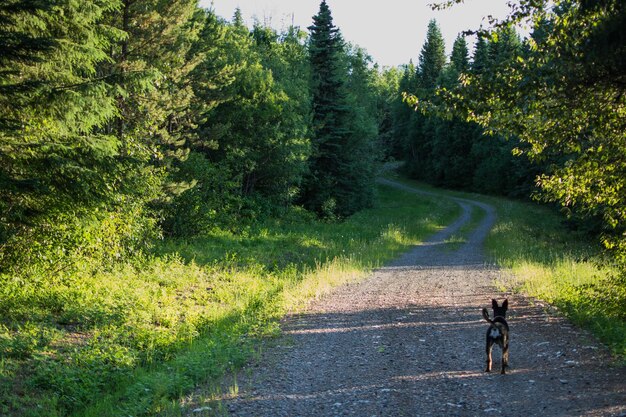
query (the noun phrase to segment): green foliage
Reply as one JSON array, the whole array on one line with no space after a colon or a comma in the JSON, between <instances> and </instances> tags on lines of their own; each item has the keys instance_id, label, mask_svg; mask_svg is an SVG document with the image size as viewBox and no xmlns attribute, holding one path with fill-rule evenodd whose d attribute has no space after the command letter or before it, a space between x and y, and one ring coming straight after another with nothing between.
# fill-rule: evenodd
<instances>
[{"instance_id":1,"label":"green foliage","mask_svg":"<svg viewBox=\"0 0 626 417\"><path fill-rule=\"evenodd\" d=\"M405 168L410 175L415 178L427 178L432 180L438 176L434 171L435 160L432 156L435 133L439 120L426 117L416 112L408 114L408 126L404 139L404 150ZM428 26L427 37L421 51L415 78L412 83L409 77L405 83L413 87L413 90L404 90L425 99L432 96L433 91L439 83L446 63L445 48L443 39L438 25L435 20L431 20ZM407 116L403 114L405 119Z\"/></svg>"},{"instance_id":2,"label":"green foliage","mask_svg":"<svg viewBox=\"0 0 626 417\"><path fill-rule=\"evenodd\" d=\"M45 228L51 230L61 214L68 211L79 211L84 207L102 207L115 199L111 189L115 181L118 167L114 159L118 151L118 144L113 136L92 132L115 113L114 100L106 95L106 85L102 79L94 79L98 64L106 59L103 50L121 37L121 33L106 25L96 25L103 15L117 7L117 2L97 1L89 5L68 1L60 1L53 4L8 1L0 7L0 19L4 22L3 31L8 35L2 39L3 58L0 62L0 176L0 260L15 253L13 242L30 241ZM4 59L5 48L10 54Z\"/></svg>"},{"instance_id":3,"label":"green foliage","mask_svg":"<svg viewBox=\"0 0 626 417\"><path fill-rule=\"evenodd\" d=\"M418 75L419 87L423 89L430 90L436 87L439 78L446 64L445 45L442 35L436 20L432 19L429 23L425 42L420 53L418 68Z\"/></svg>"},{"instance_id":4,"label":"green foliage","mask_svg":"<svg viewBox=\"0 0 626 417\"><path fill-rule=\"evenodd\" d=\"M624 233L626 220L623 208L626 204L624 189L624 143L623 122L625 117L624 70L626 9L623 2L611 0L592 2L565 0L552 3L524 1L492 34L487 56L493 71L484 70L484 50L481 56L480 70L465 78L462 88L441 94L449 108L454 108L489 131L522 142L515 150L541 165L536 181L541 190L539 197L546 201L558 203L569 216L594 220L601 217L604 244L613 252L614 260L623 264L625 249ZM523 19L533 24L533 33L522 49L515 41L508 47L506 41L514 41L512 24Z\"/></svg>"},{"instance_id":5,"label":"green foliage","mask_svg":"<svg viewBox=\"0 0 626 417\"><path fill-rule=\"evenodd\" d=\"M195 184L195 188L175 197L165 214L164 226L168 232L180 236L190 236L208 231L217 226L233 227L267 215L271 210L285 210L298 195L301 180L306 170L310 149L308 137L310 103L307 54L302 33L293 28L282 34L258 25L250 32L240 21L230 25L218 20L212 13L207 12L205 28L200 37L200 45L207 51L204 59L193 74L194 90L201 100L196 103L198 121L197 135L191 143L193 160L178 165L180 172L173 177L176 181Z\"/></svg>"},{"instance_id":6,"label":"green foliage","mask_svg":"<svg viewBox=\"0 0 626 417\"><path fill-rule=\"evenodd\" d=\"M403 76L402 71L400 67L386 67L381 70L375 64L374 68L378 70L376 76L375 84L377 95L377 113L379 136L379 141L383 159L392 158L396 159L400 155L399 146L396 136L396 127L395 122L396 108L399 104L404 109L408 110L406 106L401 103L401 96L399 93L399 85Z\"/></svg>"},{"instance_id":7,"label":"green foliage","mask_svg":"<svg viewBox=\"0 0 626 417\"><path fill-rule=\"evenodd\" d=\"M438 64L445 56L439 51L439 59L434 58L440 49L431 45L441 46L440 35L432 21L428 31L435 41L427 40L420 56L429 60L419 63L430 73L439 68L438 76L435 82L430 81L430 88L416 87L402 91L404 95L412 98L408 100L419 105L421 112L408 116L403 115L406 110L399 109L400 119L408 120L409 129L403 132L405 168L408 175L439 186L527 198L532 191L534 178L540 171L540 167L532 164L526 157L519 157L527 147L514 136L506 138L487 131L469 116L465 106L452 104L447 110L441 111L446 93L463 89L469 77L480 77L486 84L490 78L506 72L506 66L513 62L522 51L521 43L514 29L507 27L499 28L492 37L480 36L477 41L472 62L469 61L469 52L464 38L458 37L454 44L450 62L442 67ZM481 90L473 92L476 101L480 101L482 96Z\"/></svg>"},{"instance_id":8,"label":"green foliage","mask_svg":"<svg viewBox=\"0 0 626 417\"><path fill-rule=\"evenodd\" d=\"M90 271L78 264L74 271L59 271L54 279L26 280L15 274L0 274L0 348L3 359L0 363L0 409L3 414L20 416L83 415L154 415L169 406L197 384L222 375L243 364L253 352L256 339L276 333L276 321L289 309L296 308L332 286L354 279L403 251L440 227L459 212L455 205L436 199L428 199L382 187L378 207L355 214L339 225L321 221L299 209L292 209L284 216L270 219L238 232L216 229L196 239L165 240L151 256L138 256L109 270Z\"/></svg>"},{"instance_id":9,"label":"green foliage","mask_svg":"<svg viewBox=\"0 0 626 417\"><path fill-rule=\"evenodd\" d=\"M387 151L396 159L403 160L414 154L410 152L411 148L407 146L408 142L408 138L413 127L412 121L415 116L415 112L404 101L402 94L405 93L415 94L417 90L416 70L411 60L411 62L403 67L403 73L399 82L392 108L392 118L393 122L391 148Z\"/></svg>"}]
</instances>

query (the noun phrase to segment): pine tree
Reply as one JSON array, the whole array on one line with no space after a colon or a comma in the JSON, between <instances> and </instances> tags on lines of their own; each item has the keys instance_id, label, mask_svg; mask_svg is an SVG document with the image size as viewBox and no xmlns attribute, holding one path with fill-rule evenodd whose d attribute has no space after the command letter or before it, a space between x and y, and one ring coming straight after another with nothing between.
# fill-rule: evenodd
<instances>
[{"instance_id":1,"label":"pine tree","mask_svg":"<svg viewBox=\"0 0 626 417\"><path fill-rule=\"evenodd\" d=\"M484 72L488 68L489 64L489 48L488 43L484 36L479 36L476 42L472 61L471 68L472 72L478 74Z\"/></svg>"},{"instance_id":2,"label":"pine tree","mask_svg":"<svg viewBox=\"0 0 626 417\"><path fill-rule=\"evenodd\" d=\"M518 188L528 188L523 184L529 180L528 172L530 168L524 160L512 156L512 150L519 145L519 141L513 137L506 139L499 135L485 135L480 127L476 126L470 155L476 164L473 181L473 188L478 191L486 193L507 195L519 193ZM521 52L521 43L518 35L513 27L507 26L497 30L488 43L479 38L479 42L476 47L472 71L479 76L486 82L493 80L508 66L514 61Z\"/></svg>"},{"instance_id":3,"label":"pine tree","mask_svg":"<svg viewBox=\"0 0 626 417\"><path fill-rule=\"evenodd\" d=\"M374 196L374 183L379 161L382 157L380 150L379 135L378 106L375 88L377 70L371 67L372 58L363 49L355 46L350 48L347 52L348 68L349 75L346 86L349 92L349 129L351 133L345 145L344 151L345 164L338 178L339 189L348 190L344 195L344 205L348 208L348 212L353 212L372 205Z\"/></svg>"},{"instance_id":4,"label":"pine tree","mask_svg":"<svg viewBox=\"0 0 626 417\"><path fill-rule=\"evenodd\" d=\"M451 59L450 58L451 67L459 74L467 72L469 69L469 52L465 38L462 36L458 36L455 40L452 50Z\"/></svg>"},{"instance_id":5,"label":"pine tree","mask_svg":"<svg viewBox=\"0 0 626 417\"><path fill-rule=\"evenodd\" d=\"M403 107L408 107L401 102L402 98L400 90L400 83L403 73L401 67L385 67L381 70L375 67L377 74L377 84L376 86L378 99L379 129L379 135L384 159L396 159L401 155L395 135L395 116L396 106L399 100Z\"/></svg>"},{"instance_id":6,"label":"pine tree","mask_svg":"<svg viewBox=\"0 0 626 417\"><path fill-rule=\"evenodd\" d=\"M435 184L451 188L468 188L471 184L474 166L474 162L470 156L473 134L475 130L474 125L459 118L448 120L433 118L432 122L435 126L432 142L432 152L430 157L432 161L432 172L429 177ZM454 43L450 62L441 74L439 83L445 88L452 89L459 85L459 77L469 69L469 54L466 41L462 36L458 36Z\"/></svg>"},{"instance_id":7,"label":"pine tree","mask_svg":"<svg viewBox=\"0 0 626 417\"><path fill-rule=\"evenodd\" d=\"M413 109L404 102L403 94L416 94L416 68L411 60L404 68L392 107L393 126L392 137L392 148L390 151L391 155L398 159L404 159L409 153L409 144L408 139L411 122L414 113Z\"/></svg>"},{"instance_id":8,"label":"pine tree","mask_svg":"<svg viewBox=\"0 0 626 417\"><path fill-rule=\"evenodd\" d=\"M167 181L172 162L185 157L184 143L192 137L193 121L190 113L193 91L186 79L202 58L191 53L202 25L200 12L194 0L179 0L164 2L157 0L122 0L120 9L108 15L108 23L127 34L109 50L109 62L99 67L99 72L110 80L111 93L116 99L117 117L104 127L105 132L115 135L121 145L120 159L129 167L118 174L123 176L121 191L139 204L165 200L171 193L182 192L186 187Z\"/></svg>"}]
</instances>

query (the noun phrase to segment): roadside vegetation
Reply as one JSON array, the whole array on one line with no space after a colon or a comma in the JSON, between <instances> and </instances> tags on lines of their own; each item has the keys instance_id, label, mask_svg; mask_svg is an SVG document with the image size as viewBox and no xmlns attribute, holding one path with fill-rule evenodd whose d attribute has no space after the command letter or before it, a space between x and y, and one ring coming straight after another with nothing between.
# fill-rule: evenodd
<instances>
[{"instance_id":1,"label":"roadside vegetation","mask_svg":"<svg viewBox=\"0 0 626 417\"><path fill-rule=\"evenodd\" d=\"M487 248L499 265L511 271L512 277L500 283L504 289L520 292L545 301L556 307L575 324L590 330L622 360L626 360L626 286L618 267L611 265L597 242L587 233L571 229L555 209L518 201L490 198L489 202L497 207L499 220L487 239Z\"/></svg>"},{"instance_id":2,"label":"roadside vegetation","mask_svg":"<svg viewBox=\"0 0 626 417\"><path fill-rule=\"evenodd\" d=\"M429 199L380 186L376 207L362 211L341 223L316 220L314 216L295 209L286 216L253 224L239 232L217 231L198 239L166 240L153 251L107 270L95 271L87 265L76 264L72 269L51 276L44 271L31 271L32 280L18 280L8 275L0 275L2 294L0 301L4 323L0 332L0 344L3 354L0 364L0 410L3 415L52 417L57 416L149 415L176 407L174 400L198 384L237 368L253 355L258 338L275 334L279 318L340 283L357 279L448 223L460 212L457 206L445 200Z\"/></svg>"}]
</instances>

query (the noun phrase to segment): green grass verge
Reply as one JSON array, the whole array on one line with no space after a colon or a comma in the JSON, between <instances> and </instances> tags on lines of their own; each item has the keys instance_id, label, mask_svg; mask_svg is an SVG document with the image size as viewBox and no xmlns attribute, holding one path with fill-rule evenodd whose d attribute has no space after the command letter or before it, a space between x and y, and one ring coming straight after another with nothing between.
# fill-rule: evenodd
<instances>
[{"instance_id":1,"label":"green grass verge","mask_svg":"<svg viewBox=\"0 0 626 417\"><path fill-rule=\"evenodd\" d=\"M424 190L445 195L479 200L493 205L497 211L498 219L486 242L486 249L496 263L509 272L497 284L502 290L520 293L543 300L556 307L575 324L588 329L615 354L619 361L626 361L626 285L623 272L606 266L599 242L588 236L568 228L563 217L555 209L532 203L466 193L439 190L424 184L390 173L389 177Z\"/></svg>"},{"instance_id":2,"label":"green grass verge","mask_svg":"<svg viewBox=\"0 0 626 417\"><path fill-rule=\"evenodd\" d=\"M572 231L566 227L561 216L553 210L533 204L492 199L491 203L497 207L500 218L488 238L487 247L498 263L512 272L511 276L500 283L503 287L544 300L559 309L574 323L590 330L623 362L626 357L626 284L615 269L603 265L599 244L586 235Z\"/></svg>"},{"instance_id":3,"label":"green grass verge","mask_svg":"<svg viewBox=\"0 0 626 417\"><path fill-rule=\"evenodd\" d=\"M304 212L296 210L286 217L266 221L237 233L217 232L210 236L184 241L164 241L152 255L138 257L111 270L75 269L58 271L54 276L32 273L27 276L0 275L0 414L19 417L176 415L182 413L179 398L196 386L231 372L250 359L259 345L259 339L278 333L278 319L340 284L363 277L367 272L389 260L451 221L459 212L458 207L446 200L423 197L381 186L376 208L361 212L341 223L319 222Z\"/></svg>"}]
</instances>

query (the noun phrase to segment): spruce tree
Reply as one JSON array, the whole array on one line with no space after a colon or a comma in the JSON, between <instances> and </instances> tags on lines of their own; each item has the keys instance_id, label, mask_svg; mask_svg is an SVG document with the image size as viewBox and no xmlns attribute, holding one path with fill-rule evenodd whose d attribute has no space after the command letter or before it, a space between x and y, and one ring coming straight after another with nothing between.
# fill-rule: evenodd
<instances>
[{"instance_id":1,"label":"spruce tree","mask_svg":"<svg viewBox=\"0 0 626 417\"><path fill-rule=\"evenodd\" d=\"M426 89L432 89L436 87L438 79L446 64L445 47L445 43L436 20L429 21L426 40L420 53L418 69L420 87Z\"/></svg>"},{"instance_id":2,"label":"spruce tree","mask_svg":"<svg viewBox=\"0 0 626 417\"><path fill-rule=\"evenodd\" d=\"M83 236L95 233L82 231L84 223L93 224L93 219L85 222L84 217L93 214L94 208L103 207L116 199L112 188L115 181L108 173L115 170L118 142L114 137L96 131L115 115L115 102L107 93L106 80L97 74L97 65L106 60L106 50L124 34L103 23L103 15L119 7L118 1L101 0L88 3L65 0L50 2L7 0L0 5L1 48L0 61L0 214L0 260L8 261L11 253L31 260L60 243L59 239L80 244ZM12 259L13 266L19 268L19 260ZM56 233L56 229L73 232Z\"/></svg>"},{"instance_id":3,"label":"spruce tree","mask_svg":"<svg viewBox=\"0 0 626 417\"><path fill-rule=\"evenodd\" d=\"M343 153L345 162L338 178L339 189L344 190L343 203L349 213L371 206L374 196L374 183L379 161L383 157L380 153L379 135L378 106L375 88L377 69L371 67L372 58L361 48L354 46L347 51L348 73L347 87L349 92L349 128L350 134L344 148Z\"/></svg>"},{"instance_id":4,"label":"spruce tree","mask_svg":"<svg viewBox=\"0 0 626 417\"><path fill-rule=\"evenodd\" d=\"M433 122L435 126L434 132L431 158L433 170L430 177L435 184L452 188L468 188L471 184L474 166L473 160L469 156L472 146L472 141L474 130L474 125L459 118L453 118L449 120L434 118ZM441 86L448 89L453 89L459 85L459 77L469 69L469 54L466 41L462 36L458 36L454 42L450 61L442 73L440 79Z\"/></svg>"},{"instance_id":5,"label":"spruce tree","mask_svg":"<svg viewBox=\"0 0 626 417\"><path fill-rule=\"evenodd\" d=\"M303 200L307 207L325 215L346 214L350 213L350 208L343 205L345 194L351 190L339 188L338 181L340 174L347 164L346 145L351 133L348 129L349 118L348 97L346 89L347 71L342 55L344 50L344 43L338 29L334 25L330 10L326 2L322 0L318 14L313 17L313 25L309 27L310 33L309 55L310 53L312 102L313 106L312 135L313 154L309 168L310 172L306 179Z\"/></svg>"},{"instance_id":6,"label":"spruce tree","mask_svg":"<svg viewBox=\"0 0 626 417\"><path fill-rule=\"evenodd\" d=\"M507 139L500 135L485 135L483 130L476 125L470 157L475 161L475 170L473 180L473 188L480 192L505 195L519 194L518 188L526 190L531 177L529 173L530 168L526 160L512 156L512 150L520 144L514 136ZM485 82L493 80L513 62L521 52L521 43L518 35L513 27L507 26L497 30L488 43L479 38L475 51L474 61L472 70ZM478 95L476 99L483 100Z\"/></svg>"},{"instance_id":7,"label":"spruce tree","mask_svg":"<svg viewBox=\"0 0 626 417\"><path fill-rule=\"evenodd\" d=\"M122 0L120 8L107 16L106 22L127 34L109 49L109 62L100 66L99 72L109 79L110 94L116 98L117 116L104 127L104 131L115 136L121 144L120 160L129 167L118 174L124 176L120 191L138 204L165 200L173 193L184 191L185 187L168 181L168 174L171 169L172 162L185 157L184 145L191 137L194 123L190 114L193 91L187 80L191 72L202 58L193 54L195 43L202 24L200 12L194 0L177 0L166 2L155 0Z\"/></svg>"},{"instance_id":8,"label":"spruce tree","mask_svg":"<svg viewBox=\"0 0 626 417\"><path fill-rule=\"evenodd\" d=\"M416 94L416 70L412 60L406 66L405 64L396 94L395 99L392 104L392 137L390 155L397 159L403 159L408 154L407 149L409 147L408 138L411 121L414 113L413 109L404 102L403 94Z\"/></svg>"},{"instance_id":9,"label":"spruce tree","mask_svg":"<svg viewBox=\"0 0 626 417\"><path fill-rule=\"evenodd\" d=\"M484 36L479 36L476 42L472 60L471 67L472 72L478 74L483 72L488 69L489 63L489 47L487 41Z\"/></svg>"},{"instance_id":10,"label":"spruce tree","mask_svg":"<svg viewBox=\"0 0 626 417\"><path fill-rule=\"evenodd\" d=\"M409 175L419 178L431 180L434 174L432 154L436 126L438 121L416 112L412 116L411 128L408 138L408 152L406 158L406 165ZM429 99L433 98L434 91L440 81L440 77L446 64L445 47L444 41L436 20L431 20L428 26L427 37L420 53L417 74L418 85L417 96L421 99Z\"/></svg>"},{"instance_id":11,"label":"spruce tree","mask_svg":"<svg viewBox=\"0 0 626 417\"><path fill-rule=\"evenodd\" d=\"M468 71L469 67L469 52L466 41L464 37L459 35L455 40L453 45L451 57L450 61L451 67L458 73L464 73Z\"/></svg>"}]
</instances>

